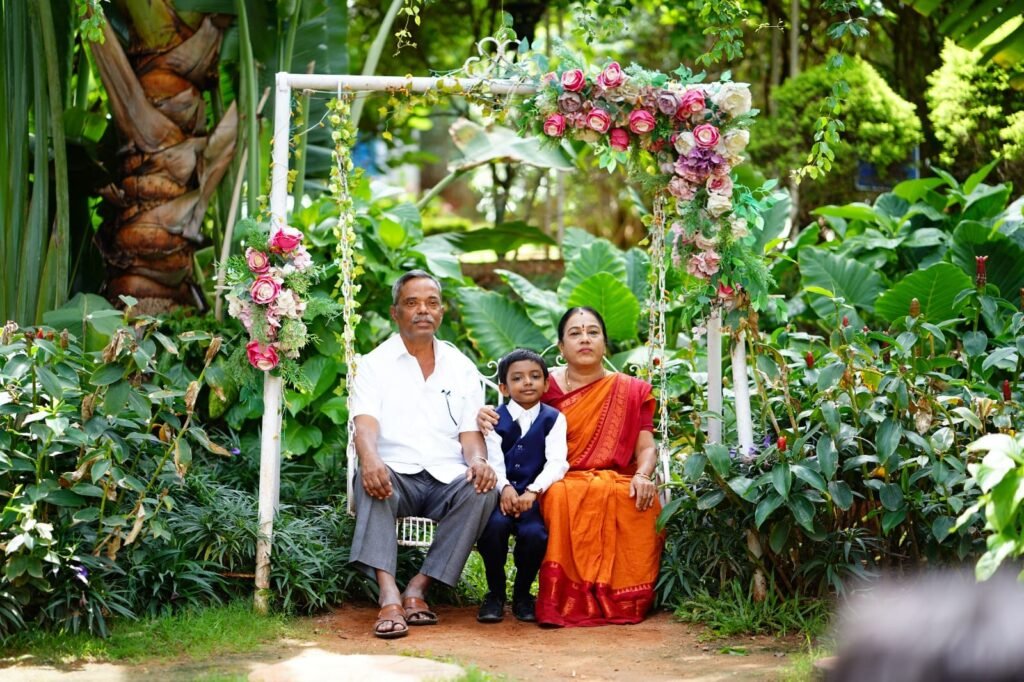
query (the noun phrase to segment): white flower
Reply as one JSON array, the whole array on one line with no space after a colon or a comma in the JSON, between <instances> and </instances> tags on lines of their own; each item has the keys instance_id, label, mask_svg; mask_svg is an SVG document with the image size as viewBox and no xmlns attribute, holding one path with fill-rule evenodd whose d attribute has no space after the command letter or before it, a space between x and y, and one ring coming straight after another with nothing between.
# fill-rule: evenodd
<instances>
[{"instance_id":1,"label":"white flower","mask_svg":"<svg viewBox=\"0 0 1024 682\"><path fill-rule=\"evenodd\" d=\"M696 145L696 141L692 132L686 131L678 134L674 142L674 146L678 154L685 157Z\"/></svg>"},{"instance_id":2,"label":"white flower","mask_svg":"<svg viewBox=\"0 0 1024 682\"><path fill-rule=\"evenodd\" d=\"M749 232L746 219L734 215L729 217L729 220L731 228L731 232L733 239L741 239L749 235Z\"/></svg>"},{"instance_id":3,"label":"white flower","mask_svg":"<svg viewBox=\"0 0 1024 682\"><path fill-rule=\"evenodd\" d=\"M710 193L708 197L706 208L709 214L717 218L732 209L731 197L726 195L715 193Z\"/></svg>"},{"instance_id":4,"label":"white flower","mask_svg":"<svg viewBox=\"0 0 1024 682\"><path fill-rule=\"evenodd\" d=\"M275 302L275 312L278 316L296 319L300 319L306 308L306 304L293 290L287 289L281 292Z\"/></svg>"},{"instance_id":5,"label":"white flower","mask_svg":"<svg viewBox=\"0 0 1024 682\"><path fill-rule=\"evenodd\" d=\"M723 142L725 150L729 155L738 155L745 150L749 142L750 135L748 130L742 129L728 131L724 136Z\"/></svg>"},{"instance_id":6,"label":"white flower","mask_svg":"<svg viewBox=\"0 0 1024 682\"><path fill-rule=\"evenodd\" d=\"M748 85L736 83L722 83L711 99L718 108L734 118L747 112L751 109L752 101Z\"/></svg>"}]
</instances>

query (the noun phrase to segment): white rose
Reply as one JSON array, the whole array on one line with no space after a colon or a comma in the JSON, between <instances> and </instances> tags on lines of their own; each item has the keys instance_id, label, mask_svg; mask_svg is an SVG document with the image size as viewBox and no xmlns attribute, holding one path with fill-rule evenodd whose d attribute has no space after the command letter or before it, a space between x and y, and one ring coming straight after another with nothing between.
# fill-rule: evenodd
<instances>
[{"instance_id":1,"label":"white rose","mask_svg":"<svg viewBox=\"0 0 1024 682\"><path fill-rule=\"evenodd\" d=\"M696 145L696 141L692 132L686 131L678 134L675 140L674 145L675 149L680 156L686 156Z\"/></svg>"},{"instance_id":2,"label":"white rose","mask_svg":"<svg viewBox=\"0 0 1024 682\"><path fill-rule=\"evenodd\" d=\"M732 130L726 133L723 139L724 147L728 155L737 156L748 146L750 136L749 131L744 129Z\"/></svg>"},{"instance_id":3,"label":"white rose","mask_svg":"<svg viewBox=\"0 0 1024 682\"><path fill-rule=\"evenodd\" d=\"M749 232L746 219L734 216L731 216L729 220L731 227L731 232L733 239L739 240L749 235Z\"/></svg>"},{"instance_id":4,"label":"white rose","mask_svg":"<svg viewBox=\"0 0 1024 682\"><path fill-rule=\"evenodd\" d=\"M708 199L706 209L708 213L715 217L719 217L728 211L732 209L731 197L725 195L714 193L710 193Z\"/></svg>"},{"instance_id":5,"label":"white rose","mask_svg":"<svg viewBox=\"0 0 1024 682\"><path fill-rule=\"evenodd\" d=\"M748 112L751 108L752 102L748 85L736 83L723 83L712 98L717 107L733 118Z\"/></svg>"}]
</instances>

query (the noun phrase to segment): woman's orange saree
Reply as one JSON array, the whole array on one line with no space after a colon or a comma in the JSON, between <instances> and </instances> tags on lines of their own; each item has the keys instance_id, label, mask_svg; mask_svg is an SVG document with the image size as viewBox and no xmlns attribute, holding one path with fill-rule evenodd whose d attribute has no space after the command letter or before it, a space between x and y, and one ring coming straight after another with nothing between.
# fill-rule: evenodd
<instances>
[{"instance_id":1,"label":"woman's orange saree","mask_svg":"<svg viewBox=\"0 0 1024 682\"><path fill-rule=\"evenodd\" d=\"M559 626L588 626L641 622L653 602L663 540L654 528L660 504L640 513L629 493L631 476L636 470L634 451L640 430L651 430L654 405L650 384L622 374L613 374L580 389L564 394L554 381L543 400L564 413L568 428L569 473L545 492L540 507L550 537L538 580L540 585L536 608L538 623Z\"/></svg>"}]
</instances>

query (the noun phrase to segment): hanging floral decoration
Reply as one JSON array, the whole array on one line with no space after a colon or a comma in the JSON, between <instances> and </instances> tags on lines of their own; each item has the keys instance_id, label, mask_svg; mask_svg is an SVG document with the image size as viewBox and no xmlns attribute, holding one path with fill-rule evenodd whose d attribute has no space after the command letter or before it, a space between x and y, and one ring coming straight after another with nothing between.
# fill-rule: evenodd
<instances>
[{"instance_id":1,"label":"hanging floral decoration","mask_svg":"<svg viewBox=\"0 0 1024 682\"><path fill-rule=\"evenodd\" d=\"M743 160L756 110L752 108L748 84L731 82L727 73L721 82L702 84L703 74L694 75L684 66L674 72L675 78L634 65L624 69L614 60L595 73L570 52L561 49L559 68L539 75L537 94L519 105L521 132L544 136L556 144L566 139L593 144L600 166L611 171L622 164L648 190L665 197L665 237L673 266L690 276L685 280L703 304L725 297L736 298L741 289L757 309L767 306L770 278L754 233L763 225L762 214L775 181L753 191L737 182L732 171Z\"/></svg>"}]
</instances>

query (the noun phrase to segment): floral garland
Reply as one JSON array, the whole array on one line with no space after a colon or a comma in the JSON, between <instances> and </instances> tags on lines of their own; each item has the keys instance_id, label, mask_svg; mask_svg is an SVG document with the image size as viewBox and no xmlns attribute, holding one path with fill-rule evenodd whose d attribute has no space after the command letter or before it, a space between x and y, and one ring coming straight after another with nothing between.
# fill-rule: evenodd
<instances>
[{"instance_id":1,"label":"floral garland","mask_svg":"<svg viewBox=\"0 0 1024 682\"><path fill-rule=\"evenodd\" d=\"M767 305L770 276L759 253L753 251L756 238L749 227L761 228L764 199L774 182L754 192L735 181L731 170L745 160L743 153L749 141L749 127L758 112L752 107L749 85L727 81L704 84L684 66L675 72L679 80L634 65L625 69L613 60L594 76L578 58L562 50L560 69L544 73L539 79L537 94L520 105L522 132L545 136L555 142L565 138L593 144L601 167L613 170L620 164L656 193L666 195L665 219L673 266L686 272L700 302L739 298L741 288L757 310Z\"/></svg>"},{"instance_id":2,"label":"floral garland","mask_svg":"<svg viewBox=\"0 0 1024 682\"><path fill-rule=\"evenodd\" d=\"M317 281L318 275L309 252L303 245L303 232L287 225L269 235L258 227L254 221L247 219L248 227L245 255L229 258L225 280L230 290L226 297L229 304L229 314L240 321L250 336L246 352L249 363L258 370L266 372L277 369L281 363L298 359L301 350L308 342L306 320L324 311L311 309L307 297L311 285Z\"/></svg>"}]
</instances>

